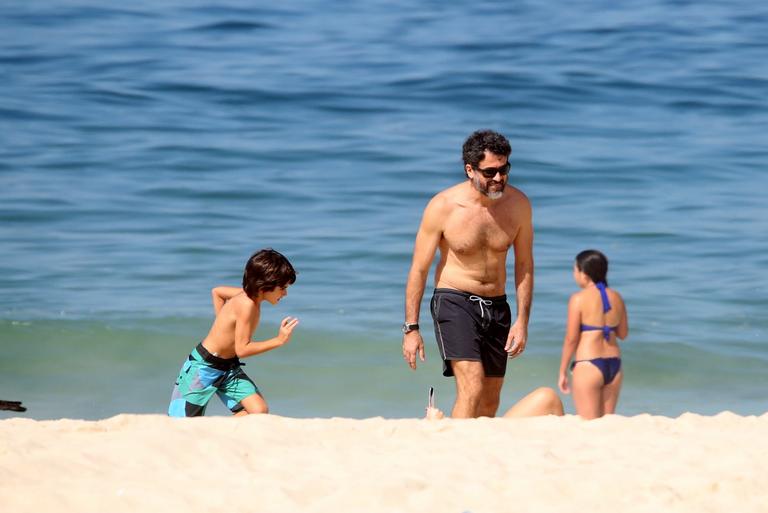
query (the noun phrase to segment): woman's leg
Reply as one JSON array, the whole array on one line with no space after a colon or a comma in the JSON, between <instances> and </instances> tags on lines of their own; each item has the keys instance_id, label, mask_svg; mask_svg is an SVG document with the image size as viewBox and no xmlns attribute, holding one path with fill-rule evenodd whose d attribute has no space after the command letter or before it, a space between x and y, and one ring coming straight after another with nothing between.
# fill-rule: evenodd
<instances>
[{"instance_id":1,"label":"woman's leg","mask_svg":"<svg viewBox=\"0 0 768 513\"><path fill-rule=\"evenodd\" d=\"M586 419L592 419L600 417L604 415L603 396L603 376L601 371L595 365L588 361L577 362L573 369L572 378L572 394L577 413L582 417Z\"/></svg>"},{"instance_id":2,"label":"woman's leg","mask_svg":"<svg viewBox=\"0 0 768 513\"><path fill-rule=\"evenodd\" d=\"M604 414L613 414L615 412L623 379L623 371L619 371L612 382L604 387L603 392L603 400Z\"/></svg>"}]
</instances>

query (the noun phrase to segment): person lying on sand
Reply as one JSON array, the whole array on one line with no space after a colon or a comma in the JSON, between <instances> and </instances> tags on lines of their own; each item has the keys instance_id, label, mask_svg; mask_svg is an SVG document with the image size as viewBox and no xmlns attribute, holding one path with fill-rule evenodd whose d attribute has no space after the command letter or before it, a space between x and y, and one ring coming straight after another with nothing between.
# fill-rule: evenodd
<instances>
[{"instance_id":1,"label":"person lying on sand","mask_svg":"<svg viewBox=\"0 0 768 513\"><path fill-rule=\"evenodd\" d=\"M527 395L515 404L503 414L503 418L511 418L528 417L549 415L564 416L563 404L554 389L547 387L540 387ZM435 407L431 398L426 410L426 414L425 418L429 420L438 420L445 417L444 413L439 409Z\"/></svg>"}]
</instances>

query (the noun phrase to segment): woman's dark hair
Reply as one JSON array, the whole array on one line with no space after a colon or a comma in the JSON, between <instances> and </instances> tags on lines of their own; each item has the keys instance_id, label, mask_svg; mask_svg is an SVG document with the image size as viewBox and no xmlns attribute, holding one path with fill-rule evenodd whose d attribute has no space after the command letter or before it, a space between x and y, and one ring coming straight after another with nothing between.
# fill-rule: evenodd
<instances>
[{"instance_id":1,"label":"woman's dark hair","mask_svg":"<svg viewBox=\"0 0 768 513\"><path fill-rule=\"evenodd\" d=\"M471 134L466 140L463 145L462 153L464 164L468 164L476 170L481 160L485 159L485 150L496 155L502 155L508 158L511 152L511 146L506 137L499 133L491 130L478 130Z\"/></svg>"},{"instance_id":2,"label":"woman's dark hair","mask_svg":"<svg viewBox=\"0 0 768 513\"><path fill-rule=\"evenodd\" d=\"M603 282L606 286L608 285L606 277L608 270L608 262L607 258L604 254L597 250L590 249L582 251L577 255L575 260L577 269L585 274L595 283Z\"/></svg>"},{"instance_id":3,"label":"woman's dark hair","mask_svg":"<svg viewBox=\"0 0 768 513\"><path fill-rule=\"evenodd\" d=\"M284 287L294 283L296 279L296 272L286 257L271 248L267 248L254 253L249 259L245 267L242 284L245 294L254 301L262 291L270 291L278 287Z\"/></svg>"}]
</instances>

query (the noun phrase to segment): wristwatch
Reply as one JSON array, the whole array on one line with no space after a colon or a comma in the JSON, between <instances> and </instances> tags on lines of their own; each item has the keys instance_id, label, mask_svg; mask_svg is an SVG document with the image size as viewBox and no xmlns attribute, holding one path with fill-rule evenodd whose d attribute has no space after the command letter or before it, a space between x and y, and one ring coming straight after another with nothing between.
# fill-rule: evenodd
<instances>
[{"instance_id":1,"label":"wristwatch","mask_svg":"<svg viewBox=\"0 0 768 513\"><path fill-rule=\"evenodd\" d=\"M419 330L419 324L417 323L409 323L405 322L402 326L402 332L405 334L410 333L408 332Z\"/></svg>"}]
</instances>

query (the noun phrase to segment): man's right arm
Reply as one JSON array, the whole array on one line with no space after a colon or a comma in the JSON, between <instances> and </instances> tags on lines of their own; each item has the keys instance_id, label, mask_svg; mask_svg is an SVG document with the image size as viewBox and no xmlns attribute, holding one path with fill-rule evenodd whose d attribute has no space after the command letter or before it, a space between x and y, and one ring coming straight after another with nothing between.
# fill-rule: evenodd
<instances>
[{"instance_id":1,"label":"man's right arm","mask_svg":"<svg viewBox=\"0 0 768 513\"><path fill-rule=\"evenodd\" d=\"M426 207L416 238L411 267L407 279L405 299L405 323L419 323L420 306L424 291L429 270L442 235L442 211L445 200L439 196L435 196ZM412 369L416 369L416 353L423 362L425 358L423 339L418 329L403 335L403 357Z\"/></svg>"}]
</instances>

